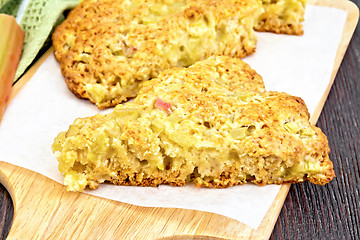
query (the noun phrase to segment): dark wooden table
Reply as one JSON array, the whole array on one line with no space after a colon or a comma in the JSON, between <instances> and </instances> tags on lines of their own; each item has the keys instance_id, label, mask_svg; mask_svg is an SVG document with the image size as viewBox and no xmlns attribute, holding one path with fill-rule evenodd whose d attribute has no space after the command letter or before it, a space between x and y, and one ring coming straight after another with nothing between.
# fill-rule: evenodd
<instances>
[{"instance_id":1,"label":"dark wooden table","mask_svg":"<svg viewBox=\"0 0 360 240\"><path fill-rule=\"evenodd\" d=\"M308 183L292 185L270 239L347 239L360 240L360 129L360 30L360 26L358 25L349 46L325 105L317 124L328 137L331 152L330 157L334 164L334 168L337 176L333 181L324 186L318 186ZM13 207L10 196L4 187L0 183L0 239L5 239L10 229L13 216ZM359 8L360 0L352 0Z\"/></svg>"}]
</instances>

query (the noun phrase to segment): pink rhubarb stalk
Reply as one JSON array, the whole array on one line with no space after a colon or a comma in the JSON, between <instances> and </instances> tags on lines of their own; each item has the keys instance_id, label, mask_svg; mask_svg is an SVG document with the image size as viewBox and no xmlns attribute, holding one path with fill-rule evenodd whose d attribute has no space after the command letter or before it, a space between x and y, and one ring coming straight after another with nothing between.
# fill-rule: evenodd
<instances>
[{"instance_id":1,"label":"pink rhubarb stalk","mask_svg":"<svg viewBox=\"0 0 360 240\"><path fill-rule=\"evenodd\" d=\"M165 102L159 98L157 98L155 102L155 108L159 109L163 111L168 114L172 113L172 105L169 103Z\"/></svg>"},{"instance_id":2,"label":"pink rhubarb stalk","mask_svg":"<svg viewBox=\"0 0 360 240\"><path fill-rule=\"evenodd\" d=\"M17 23L14 17L9 15L4 14L0 14L0 35L1 33L0 42L0 122L8 104L9 98L14 80L15 75L22 51L25 34L24 32Z\"/></svg>"}]
</instances>

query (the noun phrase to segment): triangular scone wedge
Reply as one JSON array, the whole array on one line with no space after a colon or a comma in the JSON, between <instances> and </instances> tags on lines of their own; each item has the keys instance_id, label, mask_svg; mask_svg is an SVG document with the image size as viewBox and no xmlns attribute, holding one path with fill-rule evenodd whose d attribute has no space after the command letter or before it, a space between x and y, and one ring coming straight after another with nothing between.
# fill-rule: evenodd
<instances>
[{"instance_id":1,"label":"triangular scone wedge","mask_svg":"<svg viewBox=\"0 0 360 240\"><path fill-rule=\"evenodd\" d=\"M253 28L262 9L260 2L256 0L169 0L165 1L153 0L141 1L119 0L85 0L72 11L67 18L55 31L52 37L56 60L60 61L62 73L69 88L77 97L87 98L101 108L110 107L136 96L143 82L158 76L160 72L166 69L177 67L185 67L214 55L222 55L241 58L251 54L255 51L256 39Z\"/></svg>"},{"instance_id":2,"label":"triangular scone wedge","mask_svg":"<svg viewBox=\"0 0 360 240\"><path fill-rule=\"evenodd\" d=\"M308 111L304 103L300 98L277 92L266 92L261 77L245 63L240 60L226 57L212 57L185 69L175 69L164 72L156 79L147 82L134 102L116 106L113 112L109 114L77 119L66 133L60 133L54 142L53 149L57 154L60 172L66 177L64 181L70 191L83 191L87 185L92 189L98 188L99 184L106 181L121 185L156 186L160 184L180 186L193 181L197 187L225 187L252 182L260 185L302 182L306 180L316 184L324 184L330 181L334 176L333 166L328 156L329 150L326 137L320 129L310 124Z\"/></svg>"}]
</instances>

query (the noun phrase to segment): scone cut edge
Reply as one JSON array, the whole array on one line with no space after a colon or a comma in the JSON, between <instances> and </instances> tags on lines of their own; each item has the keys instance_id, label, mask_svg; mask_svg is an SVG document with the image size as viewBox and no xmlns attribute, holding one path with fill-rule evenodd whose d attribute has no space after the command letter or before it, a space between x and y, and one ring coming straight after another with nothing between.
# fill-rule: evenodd
<instances>
[{"instance_id":1,"label":"scone cut edge","mask_svg":"<svg viewBox=\"0 0 360 240\"><path fill-rule=\"evenodd\" d=\"M279 34L302 35L304 32L302 24L304 20L305 9L307 0L262 0L263 11L260 16L254 28L257 31L267 32L271 32Z\"/></svg>"},{"instance_id":2,"label":"scone cut edge","mask_svg":"<svg viewBox=\"0 0 360 240\"><path fill-rule=\"evenodd\" d=\"M199 187L223 188L250 182L260 185L304 182L308 181L317 184L326 184L335 176L332 163L329 159L329 149L327 139L320 129L309 124L309 113L303 100L285 93L266 91L261 77L242 60L219 56L198 62L189 67L166 70L151 81L146 82L133 102L117 105L112 113L76 119L67 132L60 133L54 141L52 148L59 162L59 169L64 176L64 182L69 191L83 191L86 187L97 189L100 183L107 182L119 185L156 186L163 184L182 186L188 183L193 183Z\"/></svg>"}]
</instances>

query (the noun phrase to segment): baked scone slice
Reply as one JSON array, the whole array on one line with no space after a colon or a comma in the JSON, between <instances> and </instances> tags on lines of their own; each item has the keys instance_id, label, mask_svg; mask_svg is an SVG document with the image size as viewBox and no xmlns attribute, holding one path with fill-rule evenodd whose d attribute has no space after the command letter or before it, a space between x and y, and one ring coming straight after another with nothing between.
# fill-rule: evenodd
<instances>
[{"instance_id":1,"label":"baked scone slice","mask_svg":"<svg viewBox=\"0 0 360 240\"><path fill-rule=\"evenodd\" d=\"M167 70L151 81L146 82L134 102L116 106L111 114L76 119L68 131L59 134L52 146L59 162L59 169L64 176L64 181L69 191L83 191L87 186L95 190L103 181L121 185L156 186L162 184L181 186L192 181L197 187L225 187L252 182L260 185L302 182L306 180L316 184L324 184L330 181L334 176L332 164L328 157L329 149L326 136L317 127L310 125L308 111L303 101L299 98L283 93L265 91L261 77L245 63L240 60L223 57L212 57L208 60L199 62L188 68Z\"/></svg>"},{"instance_id":2,"label":"baked scone slice","mask_svg":"<svg viewBox=\"0 0 360 240\"><path fill-rule=\"evenodd\" d=\"M255 30L262 31L278 33L296 35L303 35L303 28L302 23L304 19L305 8L307 0L261 0L264 11L260 16L258 21L255 26Z\"/></svg>"},{"instance_id":3,"label":"baked scone slice","mask_svg":"<svg viewBox=\"0 0 360 240\"><path fill-rule=\"evenodd\" d=\"M70 90L77 96L83 98L88 98L100 108L110 107L136 96L143 82L157 76L162 71L170 68L187 66L214 55L223 55L242 58L254 52L256 43L253 27L262 9L261 4L255 0L155 0L141 1L119 0L85 0L72 11L67 18L55 31L52 37L56 59L60 62L62 73Z\"/></svg>"}]
</instances>

